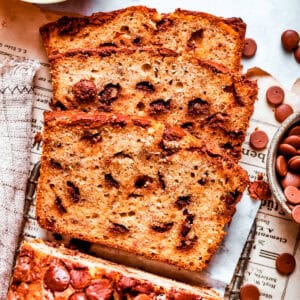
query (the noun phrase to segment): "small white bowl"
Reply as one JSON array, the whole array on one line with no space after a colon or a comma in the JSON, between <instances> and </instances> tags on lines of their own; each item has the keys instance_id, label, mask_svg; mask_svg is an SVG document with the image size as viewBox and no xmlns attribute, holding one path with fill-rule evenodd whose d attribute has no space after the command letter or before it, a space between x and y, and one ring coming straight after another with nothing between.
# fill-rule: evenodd
<instances>
[{"instance_id":1,"label":"small white bowl","mask_svg":"<svg viewBox=\"0 0 300 300\"><path fill-rule=\"evenodd\" d=\"M276 172L275 165L279 145L285 135L292 126L297 123L300 123L300 113L296 112L291 115L283 122L274 135L271 141L267 156L266 170L269 183L270 189L276 201L278 201L286 213L291 217L291 210L288 206L286 202L286 198L283 192L283 190L278 180L278 176Z\"/></svg>"}]
</instances>

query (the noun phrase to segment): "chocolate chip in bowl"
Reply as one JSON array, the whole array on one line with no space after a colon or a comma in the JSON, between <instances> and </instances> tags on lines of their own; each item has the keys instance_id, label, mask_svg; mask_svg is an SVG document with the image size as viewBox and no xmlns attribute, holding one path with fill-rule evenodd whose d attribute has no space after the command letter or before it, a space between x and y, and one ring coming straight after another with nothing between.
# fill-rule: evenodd
<instances>
[{"instance_id":1,"label":"chocolate chip in bowl","mask_svg":"<svg viewBox=\"0 0 300 300\"><path fill-rule=\"evenodd\" d=\"M292 113L282 124L278 129L271 141L267 157L267 175L270 188L275 200L279 202L285 211L295 222L300 224L300 146L300 113Z\"/></svg>"}]
</instances>

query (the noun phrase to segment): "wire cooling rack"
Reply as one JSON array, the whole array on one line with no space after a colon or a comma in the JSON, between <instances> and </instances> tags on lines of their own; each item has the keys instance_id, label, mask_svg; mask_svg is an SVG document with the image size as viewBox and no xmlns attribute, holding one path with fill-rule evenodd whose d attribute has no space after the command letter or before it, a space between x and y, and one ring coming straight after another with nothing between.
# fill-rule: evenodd
<instances>
[{"instance_id":1,"label":"wire cooling rack","mask_svg":"<svg viewBox=\"0 0 300 300\"><path fill-rule=\"evenodd\" d=\"M242 253L240 257L233 276L231 283L226 287L225 294L225 299L228 300L236 300L240 299L239 294L240 296L240 288L243 284L244 276L250 257L251 250L253 245L256 231L256 221L255 219L251 229L244 246Z\"/></svg>"}]
</instances>

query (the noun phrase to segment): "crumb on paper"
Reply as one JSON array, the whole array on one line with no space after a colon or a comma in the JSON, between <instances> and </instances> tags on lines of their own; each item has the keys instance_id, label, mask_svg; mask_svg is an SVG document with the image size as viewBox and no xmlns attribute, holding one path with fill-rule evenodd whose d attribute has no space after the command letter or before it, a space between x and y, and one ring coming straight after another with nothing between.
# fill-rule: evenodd
<instances>
[{"instance_id":1,"label":"crumb on paper","mask_svg":"<svg viewBox=\"0 0 300 300\"><path fill-rule=\"evenodd\" d=\"M35 136L34 135L34 139L33 148L35 145L39 145L42 141L42 136L41 132L37 132Z\"/></svg>"},{"instance_id":2,"label":"crumb on paper","mask_svg":"<svg viewBox=\"0 0 300 300\"><path fill-rule=\"evenodd\" d=\"M248 188L249 194L252 199L257 200L267 200L271 198L271 192L268 183L261 179L261 176L259 176L257 181L251 182Z\"/></svg>"}]
</instances>

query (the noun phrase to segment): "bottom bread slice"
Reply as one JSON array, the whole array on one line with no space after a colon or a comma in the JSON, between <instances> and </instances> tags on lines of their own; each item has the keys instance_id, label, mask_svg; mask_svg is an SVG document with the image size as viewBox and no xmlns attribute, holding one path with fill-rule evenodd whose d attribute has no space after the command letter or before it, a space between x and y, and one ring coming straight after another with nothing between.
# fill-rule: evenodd
<instances>
[{"instance_id":1,"label":"bottom bread slice","mask_svg":"<svg viewBox=\"0 0 300 300\"><path fill-rule=\"evenodd\" d=\"M23 242L15 268L7 298L8 300L23 299L37 300L43 299L56 300L119 300L123 299L130 300L203 300L220 300L221 298L214 290L207 288L202 288L194 287L168 279L149 274L142 271L115 264L101 259L92 257L81 253L75 250L71 250L55 244L44 243L40 240L27 241Z\"/></svg>"},{"instance_id":2,"label":"bottom bread slice","mask_svg":"<svg viewBox=\"0 0 300 300\"><path fill-rule=\"evenodd\" d=\"M236 206L248 182L247 173L229 158L215 145L207 141L202 141L185 132L180 128L169 126L144 117L131 117L117 114L101 113L87 113L74 111L60 112L46 112L43 136L43 148L37 198L36 215L40 226L54 232L120 249L190 270L200 271L205 268L220 244L225 234L224 226L230 222Z\"/></svg>"}]
</instances>

